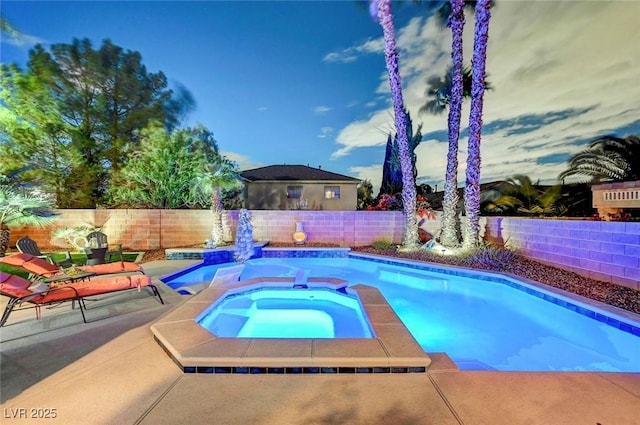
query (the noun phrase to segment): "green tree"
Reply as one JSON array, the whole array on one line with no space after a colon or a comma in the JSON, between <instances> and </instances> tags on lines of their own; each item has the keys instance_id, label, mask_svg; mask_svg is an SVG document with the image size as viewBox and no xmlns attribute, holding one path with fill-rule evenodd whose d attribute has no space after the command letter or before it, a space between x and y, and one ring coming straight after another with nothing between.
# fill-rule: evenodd
<instances>
[{"instance_id":1,"label":"green tree","mask_svg":"<svg viewBox=\"0 0 640 425\"><path fill-rule=\"evenodd\" d=\"M128 153L136 149L140 139L140 130L154 120L170 126L178 122L178 114L189 108L189 97L182 93L180 99L173 98L163 72L148 73L138 52L127 51L105 39L97 51L88 39L74 39L71 44L53 44L48 52L42 45L37 45L30 51L26 77L36 79L45 89L42 95L48 94L55 103L58 121L64 123L63 131L69 146L82 154L82 162L73 166L74 182L83 182L79 193L74 194L75 207L94 207L102 198L108 186L111 173L120 170L128 157Z\"/></svg>"},{"instance_id":2,"label":"green tree","mask_svg":"<svg viewBox=\"0 0 640 425\"><path fill-rule=\"evenodd\" d=\"M202 172L206 162L206 155L201 151L193 148L192 139L186 130L177 130L170 134L159 122L140 131L140 148L129 156L128 166L121 169L115 174L109 190L112 205L117 207L140 208L187 208L195 204L191 188L193 183Z\"/></svg>"},{"instance_id":3,"label":"green tree","mask_svg":"<svg viewBox=\"0 0 640 425\"><path fill-rule=\"evenodd\" d=\"M70 127L61 119L57 104L40 80L32 74L23 74L16 65L0 65L0 77L2 81L0 87L0 156L8 159L8 167L24 167L28 169L20 176L27 182L38 185L43 191L54 194L56 205L60 208L71 207L81 194L82 182L72 177L72 171L81 163L81 153L70 144Z\"/></svg>"},{"instance_id":4,"label":"green tree","mask_svg":"<svg viewBox=\"0 0 640 425\"><path fill-rule=\"evenodd\" d=\"M216 212L220 211L220 229L222 220L221 190L238 187L240 183L236 165L219 154L217 143L211 132L201 125L191 128L175 130L170 133L158 122L141 131L140 149L130 155L128 166L115 173L109 192L112 206L139 208L205 208L210 207Z\"/></svg>"},{"instance_id":5,"label":"green tree","mask_svg":"<svg viewBox=\"0 0 640 425\"><path fill-rule=\"evenodd\" d=\"M386 147L385 158L383 165L383 174L380 189L378 196L385 194L394 194L402 192L403 184L403 179L400 161L398 135L394 135L393 142L389 133ZM417 167L416 165L417 157L415 150L422 140L421 125L418 126L415 135L413 132L412 120L409 113L405 111L407 139L409 144L409 151L411 156L412 170L414 181L417 176Z\"/></svg>"},{"instance_id":6,"label":"green tree","mask_svg":"<svg viewBox=\"0 0 640 425\"><path fill-rule=\"evenodd\" d=\"M578 175L589 176L592 181L627 181L640 180L640 136L632 135L623 138L612 135L606 135L590 142L587 148L577 153L569 160L567 169L559 175L559 180L571 176Z\"/></svg>"},{"instance_id":7,"label":"green tree","mask_svg":"<svg viewBox=\"0 0 640 425\"><path fill-rule=\"evenodd\" d=\"M365 179L358 184L357 189L357 209L362 210L371 204L373 200L373 185L369 179Z\"/></svg>"},{"instance_id":8,"label":"green tree","mask_svg":"<svg viewBox=\"0 0 640 425\"><path fill-rule=\"evenodd\" d=\"M405 228L402 244L404 248L409 250L417 248L419 244L418 235L418 227L416 215L416 191L412 163L412 157L406 130L406 117L402 92L400 75L398 67L398 58L395 39L395 33L390 0L370 0L370 13L376 18L383 30L385 58L392 98L395 125L398 136L398 149L403 181L402 197L405 216Z\"/></svg>"}]
</instances>

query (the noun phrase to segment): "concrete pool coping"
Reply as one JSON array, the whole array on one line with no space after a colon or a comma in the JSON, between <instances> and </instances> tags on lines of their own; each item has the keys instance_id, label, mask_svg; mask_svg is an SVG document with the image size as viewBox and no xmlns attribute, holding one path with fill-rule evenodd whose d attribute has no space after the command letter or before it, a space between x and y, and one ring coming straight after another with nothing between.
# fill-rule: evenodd
<instances>
[{"instance_id":1,"label":"concrete pool coping","mask_svg":"<svg viewBox=\"0 0 640 425\"><path fill-rule=\"evenodd\" d=\"M271 277L261 277L238 282L224 287L210 287L193 296L154 323L151 327L154 338L184 373L403 373L426 372L431 360L409 332L378 289L361 284L351 286L346 290L358 297L374 333L375 338L351 338L333 339L220 338L205 329L194 320L214 302L231 294L262 287L290 287L299 283L293 278ZM346 287L347 282L341 279L316 277L307 279L304 283L311 287L320 287L337 289Z\"/></svg>"},{"instance_id":2,"label":"concrete pool coping","mask_svg":"<svg viewBox=\"0 0 640 425\"><path fill-rule=\"evenodd\" d=\"M305 425L322 423L439 425L588 424L638 425L637 408L640 401L640 373L583 372L524 372L462 371L446 365L439 367L440 355L429 353L433 361L426 374L319 374L310 379L303 375L258 375L217 374L213 376L182 373L152 338L149 328L157 319L186 300L157 278L163 275L193 265L193 261L160 261L146 262L145 269L158 285L167 304L162 305L147 295L135 296L135 291L114 296L114 301L101 301L93 307L93 320L85 325L69 304L46 312L41 320L35 320L33 310L17 311L0 333L2 352L0 390L0 410L8 412L41 407L57 409L57 417L45 421L54 424L86 423L105 424L141 424L212 423L220 424ZM29 420L3 417L2 424L25 424ZM128 314L112 312L114 306L122 307Z\"/></svg>"}]
</instances>

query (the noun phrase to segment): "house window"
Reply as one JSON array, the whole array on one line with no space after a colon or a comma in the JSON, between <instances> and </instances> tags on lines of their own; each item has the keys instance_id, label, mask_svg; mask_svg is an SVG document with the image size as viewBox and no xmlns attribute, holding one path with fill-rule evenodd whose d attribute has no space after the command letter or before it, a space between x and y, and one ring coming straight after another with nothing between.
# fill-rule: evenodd
<instances>
[{"instance_id":1,"label":"house window","mask_svg":"<svg viewBox=\"0 0 640 425\"><path fill-rule=\"evenodd\" d=\"M294 199L300 199L302 196L302 191L303 187L301 186L287 186L287 198Z\"/></svg>"},{"instance_id":2,"label":"house window","mask_svg":"<svg viewBox=\"0 0 640 425\"><path fill-rule=\"evenodd\" d=\"M340 199L340 187L338 186L325 186L324 191L325 195L325 199Z\"/></svg>"}]
</instances>

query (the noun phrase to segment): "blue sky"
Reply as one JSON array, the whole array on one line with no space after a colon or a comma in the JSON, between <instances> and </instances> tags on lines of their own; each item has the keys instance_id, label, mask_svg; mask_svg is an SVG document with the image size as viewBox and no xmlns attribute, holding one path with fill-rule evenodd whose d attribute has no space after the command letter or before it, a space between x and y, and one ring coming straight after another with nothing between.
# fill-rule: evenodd
<instances>
[{"instance_id":1,"label":"blue sky","mask_svg":"<svg viewBox=\"0 0 640 425\"><path fill-rule=\"evenodd\" d=\"M381 29L355 1L228 2L224 1L126 1L42 2L2 0L2 15L27 36L18 41L2 37L0 60L25 65L29 49L39 42L46 47L56 43L70 43L73 38L90 38L97 49L106 38L125 49L139 51L149 72L163 71L173 85L183 85L192 93L198 106L184 125L202 123L212 131L223 153L245 169L274 164L307 164L358 178L368 178L379 188L387 132L392 131L393 121L384 60ZM488 78L495 89L485 94L482 148L482 181L492 181L521 173L550 184L566 166L566 159L595 137L606 134L640 134L640 86L637 82L640 68L640 1L498 1L492 14L487 64ZM422 9L409 2L394 8L405 99L415 125L422 123L424 139L418 149L418 180L443 188L447 146L446 117L420 114L428 77L443 74L450 60L450 34ZM465 56L469 64L472 50L473 17L467 14ZM463 185L466 155L466 131L462 131L459 178ZM467 127L468 101L463 109L463 130Z\"/></svg>"}]
</instances>

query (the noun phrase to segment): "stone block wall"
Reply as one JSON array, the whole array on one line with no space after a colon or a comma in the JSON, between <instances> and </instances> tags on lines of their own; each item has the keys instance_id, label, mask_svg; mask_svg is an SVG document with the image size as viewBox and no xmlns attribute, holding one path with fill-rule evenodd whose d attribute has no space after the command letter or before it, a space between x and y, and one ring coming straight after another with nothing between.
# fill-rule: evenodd
<instances>
[{"instance_id":1,"label":"stone block wall","mask_svg":"<svg viewBox=\"0 0 640 425\"><path fill-rule=\"evenodd\" d=\"M103 232L107 234L110 243L120 243L126 248L132 250L143 250L190 246L203 243L211 237L213 215L210 210L155 210L133 209L107 210L70 210L59 210L60 215L54 223L44 228L25 227L12 229L11 233L10 246L14 247L18 238L27 235L36 241L42 249L66 248L64 241L51 238L55 229L65 227L92 226L101 227ZM384 211L380 212L358 211L254 210L251 214L255 239L276 242L291 242L296 222L302 222L309 241L335 244L341 246L359 246L370 245L375 239L386 239L394 243L401 243L404 221L402 213L397 211ZM225 240L233 242L238 219L238 211L225 211L223 222L225 233Z\"/></svg>"},{"instance_id":2,"label":"stone block wall","mask_svg":"<svg viewBox=\"0 0 640 425\"><path fill-rule=\"evenodd\" d=\"M489 217L485 231L485 239L517 248L526 256L541 262L576 272L581 275L604 281L617 283L640 290L640 222L610 222L586 220L563 220Z\"/></svg>"},{"instance_id":3,"label":"stone block wall","mask_svg":"<svg viewBox=\"0 0 640 425\"><path fill-rule=\"evenodd\" d=\"M527 257L589 277L640 289L640 222L611 222L584 220L533 219L509 217L482 217L480 229L486 240L518 248ZM211 239L212 213L208 210L60 210L60 218L47 228L12 228L10 245L14 246L19 237L29 235L43 248L62 249L66 246L60 241L52 240L51 233L55 228L87 225L102 226L111 243L121 243L127 250L144 250L202 245L206 239ZM296 222L301 221L310 242L330 243L345 247L366 246L378 239L385 239L397 244L401 244L405 217L398 211L361 211L251 210L255 240L278 242L291 242ZM226 211L223 219L226 240L234 241L239 211ZM433 234L439 235L440 220L426 221L424 227Z\"/></svg>"}]
</instances>

